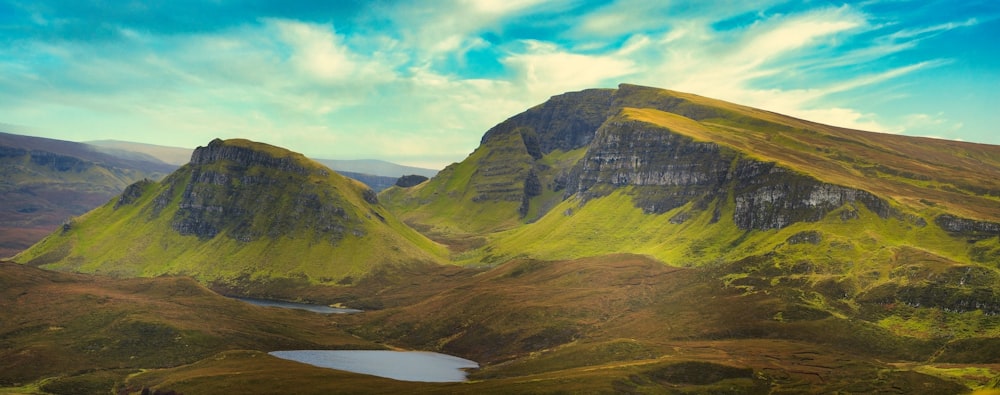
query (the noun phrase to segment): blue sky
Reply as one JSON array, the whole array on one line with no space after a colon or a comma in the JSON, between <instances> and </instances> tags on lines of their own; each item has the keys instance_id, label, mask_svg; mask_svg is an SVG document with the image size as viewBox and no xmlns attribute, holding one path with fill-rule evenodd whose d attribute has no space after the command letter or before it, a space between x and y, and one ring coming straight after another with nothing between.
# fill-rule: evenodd
<instances>
[{"instance_id":1,"label":"blue sky","mask_svg":"<svg viewBox=\"0 0 1000 395\"><path fill-rule=\"evenodd\" d=\"M860 2L793 1L599 1L545 0L328 1L281 0L149 1L0 0L0 130L75 141L115 139L194 148L216 138L243 137L286 147L313 157L339 159L378 158L411 165L439 168L468 156L487 128L558 93L595 87L613 87L626 82L690 92L830 124L875 131L1000 144L1000 2L875 0Z\"/></svg>"}]
</instances>

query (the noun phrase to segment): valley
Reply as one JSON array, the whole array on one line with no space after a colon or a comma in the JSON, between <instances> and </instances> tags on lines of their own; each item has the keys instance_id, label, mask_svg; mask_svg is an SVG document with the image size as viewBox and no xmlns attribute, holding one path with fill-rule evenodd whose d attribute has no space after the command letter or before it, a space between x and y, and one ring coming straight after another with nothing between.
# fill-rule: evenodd
<instances>
[{"instance_id":1,"label":"valley","mask_svg":"<svg viewBox=\"0 0 1000 395\"><path fill-rule=\"evenodd\" d=\"M379 193L297 153L245 139L215 140L195 150L190 161L160 181L139 181L0 266L0 326L1 393L138 393L144 388L181 393L605 393L962 393L1000 389L1000 147L875 133L833 127L686 93L626 84L616 88L565 93L514 116L486 131L477 150L423 182L393 186ZM453 355L479 363L464 382L430 383L399 381L300 364L271 356L275 350L419 349ZM226 295L363 310L355 314L331 314L249 305Z\"/></svg>"}]
</instances>

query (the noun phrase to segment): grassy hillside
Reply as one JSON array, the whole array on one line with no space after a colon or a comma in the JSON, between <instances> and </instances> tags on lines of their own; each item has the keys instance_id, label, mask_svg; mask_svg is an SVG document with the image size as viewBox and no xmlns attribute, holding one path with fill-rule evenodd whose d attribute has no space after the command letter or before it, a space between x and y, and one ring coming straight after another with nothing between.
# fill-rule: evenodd
<instances>
[{"instance_id":1,"label":"grassy hillside","mask_svg":"<svg viewBox=\"0 0 1000 395\"><path fill-rule=\"evenodd\" d=\"M398 382L292 364L253 352L225 353L188 366L143 372L128 379L132 385L168 388L187 393L230 391L267 393L295 387L295 392L520 393L592 392L685 393L855 392L958 393L1000 385L995 379L1000 369L995 353L968 354L970 342L986 350L996 347L997 316L979 318L978 326L957 336L938 335L923 337L900 334L873 319L843 316L801 300L788 283L776 283L765 292L748 293L717 278L726 268L708 269L673 268L643 256L623 254L569 261L514 260L488 270L454 269L447 275L436 271L407 273L406 281L395 283L390 290L373 296L392 308L339 318L338 325L365 339L374 339L400 347L440 351L476 360L483 368L472 372L467 383L429 384ZM883 305L860 301L856 309L884 309ZM236 372L251 373L259 379L248 381Z\"/></svg>"},{"instance_id":2,"label":"grassy hillside","mask_svg":"<svg viewBox=\"0 0 1000 395\"><path fill-rule=\"evenodd\" d=\"M121 197L79 217L14 259L19 262L47 268L126 277L184 273L201 281L233 286L279 282L286 288L314 284L347 284L381 266L439 263L442 248L399 222L374 200L374 194L360 184L290 151L244 140L230 140L204 149L218 151L219 158L188 164L159 183L148 182L132 185Z\"/></svg>"},{"instance_id":3,"label":"grassy hillside","mask_svg":"<svg viewBox=\"0 0 1000 395\"><path fill-rule=\"evenodd\" d=\"M0 355L0 393L106 394L124 385L126 377L145 369L172 367L192 363L224 351L245 349L267 351L294 348L379 348L376 344L353 337L333 327L329 317L301 311L259 307L217 295L188 278L116 279L105 277L53 272L11 263L0 263Z\"/></svg>"},{"instance_id":4,"label":"grassy hillside","mask_svg":"<svg viewBox=\"0 0 1000 395\"><path fill-rule=\"evenodd\" d=\"M512 227L520 224L518 209L522 203L521 195L524 189L524 182L531 170L530 157L520 134L509 134L475 151L462 163L450 165L429 181L408 189L390 188L379 197L396 212L401 213L401 218L409 223L422 224L433 223L432 228L424 231L439 234L458 234L479 233Z\"/></svg>"}]
</instances>

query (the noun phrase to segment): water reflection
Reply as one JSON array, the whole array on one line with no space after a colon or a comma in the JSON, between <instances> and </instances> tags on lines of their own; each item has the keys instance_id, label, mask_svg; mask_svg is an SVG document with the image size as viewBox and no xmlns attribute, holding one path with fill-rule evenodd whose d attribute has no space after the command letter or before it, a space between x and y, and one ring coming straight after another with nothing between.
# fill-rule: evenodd
<instances>
[{"instance_id":1,"label":"water reflection","mask_svg":"<svg viewBox=\"0 0 1000 395\"><path fill-rule=\"evenodd\" d=\"M461 369L478 368L478 363L454 356L431 352L372 350L297 350L293 351L276 351L269 354L279 358L305 363L316 366L378 376L404 381L435 382L460 382L466 380L466 372Z\"/></svg>"},{"instance_id":2,"label":"water reflection","mask_svg":"<svg viewBox=\"0 0 1000 395\"><path fill-rule=\"evenodd\" d=\"M251 298L235 297L233 298L252 304L261 306L287 308L305 310L325 314L347 314L364 312L363 310L344 308L338 308L322 305L288 302Z\"/></svg>"}]
</instances>

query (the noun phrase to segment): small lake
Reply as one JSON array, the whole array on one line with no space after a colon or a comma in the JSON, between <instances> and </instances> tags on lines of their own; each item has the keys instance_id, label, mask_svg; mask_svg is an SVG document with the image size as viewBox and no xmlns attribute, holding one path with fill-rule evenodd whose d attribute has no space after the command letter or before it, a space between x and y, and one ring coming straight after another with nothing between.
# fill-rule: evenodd
<instances>
[{"instance_id":1,"label":"small lake","mask_svg":"<svg viewBox=\"0 0 1000 395\"><path fill-rule=\"evenodd\" d=\"M461 382L466 380L466 372L461 369L478 368L478 363L458 357L439 353L416 351L360 350L298 350L296 351L274 351L269 354L279 358L305 363L315 366L371 375L404 381L431 382Z\"/></svg>"},{"instance_id":2,"label":"small lake","mask_svg":"<svg viewBox=\"0 0 1000 395\"><path fill-rule=\"evenodd\" d=\"M337 308L323 305L289 302L250 298L237 297L233 297L234 299L260 306L285 308L305 310L318 313L327 314L350 314L363 312L363 310L344 308Z\"/></svg>"}]
</instances>

